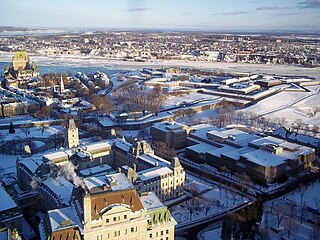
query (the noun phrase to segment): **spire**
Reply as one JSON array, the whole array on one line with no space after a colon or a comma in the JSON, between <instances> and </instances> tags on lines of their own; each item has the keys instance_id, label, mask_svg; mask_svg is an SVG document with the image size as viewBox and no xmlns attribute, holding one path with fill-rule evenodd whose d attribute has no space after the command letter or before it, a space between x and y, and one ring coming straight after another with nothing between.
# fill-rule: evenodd
<instances>
[{"instance_id":1,"label":"spire","mask_svg":"<svg viewBox=\"0 0 320 240\"><path fill-rule=\"evenodd\" d=\"M62 75L61 74L60 83L60 93L62 94L63 93L65 89L64 88L64 84Z\"/></svg>"},{"instance_id":2,"label":"spire","mask_svg":"<svg viewBox=\"0 0 320 240\"><path fill-rule=\"evenodd\" d=\"M172 167L174 168L181 167L181 165L180 161L178 157L174 157L171 162Z\"/></svg>"}]
</instances>

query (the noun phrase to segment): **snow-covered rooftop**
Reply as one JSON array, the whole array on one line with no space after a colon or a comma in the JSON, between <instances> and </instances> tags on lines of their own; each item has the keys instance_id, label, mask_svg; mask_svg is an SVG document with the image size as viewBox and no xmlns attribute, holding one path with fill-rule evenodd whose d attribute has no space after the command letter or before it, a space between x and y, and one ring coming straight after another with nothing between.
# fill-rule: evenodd
<instances>
[{"instance_id":1,"label":"snow-covered rooftop","mask_svg":"<svg viewBox=\"0 0 320 240\"><path fill-rule=\"evenodd\" d=\"M55 193L59 198L59 199L62 203L69 204L69 203L71 199L72 193L74 186L73 184L69 182L66 178L62 177L59 177L55 178L49 178L42 182L45 185Z\"/></svg>"},{"instance_id":2,"label":"snow-covered rooftop","mask_svg":"<svg viewBox=\"0 0 320 240\"><path fill-rule=\"evenodd\" d=\"M70 206L65 208L64 208L48 211L48 214L52 231L56 231L64 228L68 228L74 226L79 226L80 230L82 227L81 222L73 205Z\"/></svg>"},{"instance_id":3,"label":"snow-covered rooftop","mask_svg":"<svg viewBox=\"0 0 320 240\"><path fill-rule=\"evenodd\" d=\"M118 138L119 139L116 139L113 141L116 147L118 147L118 148L123 150L123 151L127 152L129 151L131 146L132 146L131 144L122 139Z\"/></svg>"},{"instance_id":4,"label":"snow-covered rooftop","mask_svg":"<svg viewBox=\"0 0 320 240\"><path fill-rule=\"evenodd\" d=\"M154 210L152 209L162 208L166 206L162 203L154 192L149 192L146 194L142 194L140 198L140 199L142 203L144 208L148 210Z\"/></svg>"},{"instance_id":5,"label":"snow-covered rooftop","mask_svg":"<svg viewBox=\"0 0 320 240\"><path fill-rule=\"evenodd\" d=\"M230 146L227 145L221 148L217 148L213 150L209 151L207 151L208 154L220 158L223 153L231 151L238 149L237 148Z\"/></svg>"},{"instance_id":6,"label":"snow-covered rooftop","mask_svg":"<svg viewBox=\"0 0 320 240\"><path fill-rule=\"evenodd\" d=\"M139 172L138 173L139 176L142 181L148 180L150 179L159 177L167 174L171 174L173 172L170 168L166 167L160 167L149 169Z\"/></svg>"},{"instance_id":7,"label":"snow-covered rooftop","mask_svg":"<svg viewBox=\"0 0 320 240\"><path fill-rule=\"evenodd\" d=\"M92 144L85 146L85 150L91 152L89 151L94 151L101 150L106 148L110 148L112 146L108 143L110 142L103 141L105 142L101 142L93 144Z\"/></svg>"},{"instance_id":8,"label":"snow-covered rooftop","mask_svg":"<svg viewBox=\"0 0 320 240\"><path fill-rule=\"evenodd\" d=\"M259 165L267 167L273 166L275 167L285 163L286 160L288 160L288 158L274 154L273 154L270 152L262 150L258 149L260 150L258 150L243 154L242 156L246 158L248 161L253 162Z\"/></svg>"},{"instance_id":9,"label":"snow-covered rooftop","mask_svg":"<svg viewBox=\"0 0 320 240\"><path fill-rule=\"evenodd\" d=\"M250 144L255 146L258 147L259 147L264 144L277 144L277 145L281 143L283 143L286 141L278 138L277 138L269 136L267 137L261 138L251 141Z\"/></svg>"},{"instance_id":10,"label":"snow-covered rooftop","mask_svg":"<svg viewBox=\"0 0 320 240\"><path fill-rule=\"evenodd\" d=\"M41 156L31 156L33 157L24 158L20 159L20 163L21 163L26 167L33 173L35 173L38 168L43 164L43 161Z\"/></svg>"},{"instance_id":11,"label":"snow-covered rooftop","mask_svg":"<svg viewBox=\"0 0 320 240\"><path fill-rule=\"evenodd\" d=\"M104 176L100 176L87 178L84 180L85 184L89 190L89 191L95 187L102 188L106 186L113 191L116 191L128 189L132 189L133 185L123 173L117 173L113 174L109 174Z\"/></svg>"},{"instance_id":12,"label":"snow-covered rooftop","mask_svg":"<svg viewBox=\"0 0 320 240\"><path fill-rule=\"evenodd\" d=\"M139 159L148 163L154 166L167 166L172 164L168 161L164 159L153 154L143 154L139 156Z\"/></svg>"},{"instance_id":13,"label":"snow-covered rooftop","mask_svg":"<svg viewBox=\"0 0 320 240\"><path fill-rule=\"evenodd\" d=\"M73 154L74 153L70 150L66 150L68 151L61 151L50 153L42 156L45 158L49 160L54 162L54 160L64 158L69 159L67 158Z\"/></svg>"},{"instance_id":14,"label":"snow-covered rooftop","mask_svg":"<svg viewBox=\"0 0 320 240\"><path fill-rule=\"evenodd\" d=\"M103 164L95 167L85 169L80 171L80 174L85 177L98 174L104 172L109 172L113 170L112 167L107 164Z\"/></svg>"},{"instance_id":15,"label":"snow-covered rooftop","mask_svg":"<svg viewBox=\"0 0 320 240\"><path fill-rule=\"evenodd\" d=\"M0 185L0 195L1 197L0 212L15 208L17 207L16 203L13 200L10 195L6 192L4 188Z\"/></svg>"}]
</instances>

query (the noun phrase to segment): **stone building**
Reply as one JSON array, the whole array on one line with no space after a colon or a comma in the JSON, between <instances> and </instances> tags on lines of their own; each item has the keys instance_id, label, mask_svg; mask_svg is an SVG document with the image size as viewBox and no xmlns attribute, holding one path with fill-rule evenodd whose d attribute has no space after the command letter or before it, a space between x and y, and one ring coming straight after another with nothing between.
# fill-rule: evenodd
<instances>
[{"instance_id":1,"label":"stone building","mask_svg":"<svg viewBox=\"0 0 320 240\"><path fill-rule=\"evenodd\" d=\"M186 140L191 128L186 125L174 122L160 122L162 123L157 123L152 125L150 129L150 133L152 137L153 141L159 141L167 143L168 147L173 148L180 148L185 147Z\"/></svg>"},{"instance_id":2,"label":"stone building","mask_svg":"<svg viewBox=\"0 0 320 240\"><path fill-rule=\"evenodd\" d=\"M133 240L158 239L169 240L174 239L174 228L176 223L166 206L162 204L155 194L151 193L147 193L140 197L135 190L133 186L122 173L119 173L102 176L89 178L85 178L83 187L80 187L73 193L75 197L73 203L70 207L49 211L47 215L39 226L40 239L58 239L62 240L69 239L90 239L94 240L111 239L135 239Z\"/></svg>"},{"instance_id":3,"label":"stone building","mask_svg":"<svg viewBox=\"0 0 320 240\"><path fill-rule=\"evenodd\" d=\"M5 78L8 79L15 79L29 77L39 77L40 75L37 65L34 63L30 63L29 58L26 53L27 52L22 51L20 52L16 52L13 57L12 60L12 66L7 66L4 71Z\"/></svg>"},{"instance_id":4,"label":"stone building","mask_svg":"<svg viewBox=\"0 0 320 240\"><path fill-rule=\"evenodd\" d=\"M183 188L185 180L185 172L178 158L175 158L170 162L155 155L150 145L144 141L138 141L132 144L129 143L122 139L116 139L113 143L112 152L114 168L119 168L123 171L128 174L128 178L134 183L139 193L147 192L151 191L155 192L162 201L177 197L183 194Z\"/></svg>"}]
</instances>

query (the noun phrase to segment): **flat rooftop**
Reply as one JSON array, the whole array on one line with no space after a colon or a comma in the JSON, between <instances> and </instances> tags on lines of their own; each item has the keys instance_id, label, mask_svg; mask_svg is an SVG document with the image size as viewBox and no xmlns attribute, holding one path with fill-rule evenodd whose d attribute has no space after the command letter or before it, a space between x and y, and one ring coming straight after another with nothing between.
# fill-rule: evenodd
<instances>
[{"instance_id":1,"label":"flat rooftop","mask_svg":"<svg viewBox=\"0 0 320 240\"><path fill-rule=\"evenodd\" d=\"M270 152L264 150L260 150L261 149L258 150L243 154L242 156L246 158L248 162L249 161L265 167L271 167L271 166L275 167L286 163L286 160L288 160L288 158L274 154L273 154Z\"/></svg>"},{"instance_id":2,"label":"flat rooftop","mask_svg":"<svg viewBox=\"0 0 320 240\"><path fill-rule=\"evenodd\" d=\"M153 126L151 126L162 130L164 131L167 130L172 130L172 131L184 129L182 128L186 126L185 125L180 123L174 122L161 122L159 123L153 124Z\"/></svg>"},{"instance_id":3,"label":"flat rooftop","mask_svg":"<svg viewBox=\"0 0 320 240\"><path fill-rule=\"evenodd\" d=\"M92 175L101 174L103 172L107 172L105 173L113 171L112 167L110 165L106 164L104 164L94 167L85 169L80 171L80 174L85 177L92 176Z\"/></svg>"}]
</instances>

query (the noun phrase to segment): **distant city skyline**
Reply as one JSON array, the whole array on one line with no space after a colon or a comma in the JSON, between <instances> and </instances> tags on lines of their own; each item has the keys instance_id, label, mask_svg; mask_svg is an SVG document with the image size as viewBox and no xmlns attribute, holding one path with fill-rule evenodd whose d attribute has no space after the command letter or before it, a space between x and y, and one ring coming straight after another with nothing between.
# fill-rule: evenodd
<instances>
[{"instance_id":1,"label":"distant city skyline","mask_svg":"<svg viewBox=\"0 0 320 240\"><path fill-rule=\"evenodd\" d=\"M122 28L145 29L179 29L202 30L226 30L230 31L245 30L263 31L282 30L316 30L320 29L320 0L271 0L267 1L259 0L227 0L223 1L213 0L177 0L173 1L165 0L160 1L150 0L112 0L108 1L98 0L87 1L81 0L70 0L66 1L60 0L53 1L45 0L41 1L37 0L5 0L0 2L0 6L3 10L0 18L2 26L31 27L45 27L68 28L78 27L87 28Z\"/></svg>"}]
</instances>

